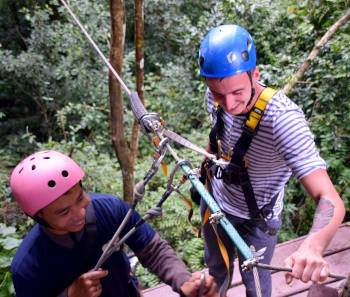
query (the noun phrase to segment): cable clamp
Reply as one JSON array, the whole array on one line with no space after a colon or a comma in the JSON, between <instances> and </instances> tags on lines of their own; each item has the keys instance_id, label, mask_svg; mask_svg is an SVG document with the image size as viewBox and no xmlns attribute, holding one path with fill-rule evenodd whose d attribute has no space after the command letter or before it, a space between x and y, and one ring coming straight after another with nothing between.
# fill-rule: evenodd
<instances>
[{"instance_id":1,"label":"cable clamp","mask_svg":"<svg viewBox=\"0 0 350 297\"><path fill-rule=\"evenodd\" d=\"M210 223L213 224L219 224L221 218L225 216L223 212L219 210L219 211L216 212L210 215L209 220Z\"/></svg>"},{"instance_id":2,"label":"cable clamp","mask_svg":"<svg viewBox=\"0 0 350 297\"><path fill-rule=\"evenodd\" d=\"M258 258L254 257L252 258L250 258L244 261L241 267L242 267L242 271L247 272L248 272L252 271L253 267L255 267L258 263L259 262Z\"/></svg>"}]
</instances>

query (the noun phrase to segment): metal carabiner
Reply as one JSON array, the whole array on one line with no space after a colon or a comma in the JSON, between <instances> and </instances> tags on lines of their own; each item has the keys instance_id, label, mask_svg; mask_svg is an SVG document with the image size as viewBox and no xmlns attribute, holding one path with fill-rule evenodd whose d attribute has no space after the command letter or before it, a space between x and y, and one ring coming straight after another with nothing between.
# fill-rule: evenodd
<instances>
[{"instance_id":1,"label":"metal carabiner","mask_svg":"<svg viewBox=\"0 0 350 297\"><path fill-rule=\"evenodd\" d=\"M200 285L198 295L198 297L202 297L203 296L205 281L205 273L206 272L202 271L200 279Z\"/></svg>"}]
</instances>

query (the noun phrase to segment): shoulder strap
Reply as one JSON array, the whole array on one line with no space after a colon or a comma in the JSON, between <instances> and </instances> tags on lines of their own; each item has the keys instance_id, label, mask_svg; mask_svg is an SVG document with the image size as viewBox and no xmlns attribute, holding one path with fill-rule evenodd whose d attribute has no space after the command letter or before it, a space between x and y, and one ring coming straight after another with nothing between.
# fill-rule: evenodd
<instances>
[{"instance_id":1,"label":"shoulder strap","mask_svg":"<svg viewBox=\"0 0 350 297\"><path fill-rule=\"evenodd\" d=\"M239 184L241 187L244 194L249 211L252 219L260 220L264 218L259 209L254 195L254 191L250 181L247 169L247 163L245 157L247 151L253 138L257 132L267 104L272 97L277 91L271 88L265 88L260 95L248 116L248 118L243 126L243 131L239 139L236 144L229 164L224 171L223 178L225 183L230 184Z\"/></svg>"},{"instance_id":2,"label":"shoulder strap","mask_svg":"<svg viewBox=\"0 0 350 297\"><path fill-rule=\"evenodd\" d=\"M252 131L256 131L259 125L261 119L263 115L265 109L269 101L277 91L277 90L273 89L269 87L266 87L262 92L258 98L255 104L249 114L249 117L245 124L246 129L250 129Z\"/></svg>"},{"instance_id":3,"label":"shoulder strap","mask_svg":"<svg viewBox=\"0 0 350 297\"><path fill-rule=\"evenodd\" d=\"M94 248L96 241L97 227L95 214L93 205L91 200L90 200L86 210L86 218L85 231L86 235L85 242L85 249L84 262L88 265L90 264L88 264L93 258ZM88 267L87 266L86 271L88 271L92 267Z\"/></svg>"},{"instance_id":4,"label":"shoulder strap","mask_svg":"<svg viewBox=\"0 0 350 297\"><path fill-rule=\"evenodd\" d=\"M215 153L218 153L219 149L218 148L218 140L221 139L223 132L224 128L224 124L222 116L223 111L221 106L217 106L216 113L216 122L214 126L211 130L209 136L209 142L211 151Z\"/></svg>"},{"instance_id":5,"label":"shoulder strap","mask_svg":"<svg viewBox=\"0 0 350 297\"><path fill-rule=\"evenodd\" d=\"M263 116L266 106L269 101L277 91L268 87L263 90L249 114L248 118L242 128L243 131L235 146L232 157L230 161L238 165L238 164L243 161L243 157L244 157L248 149L253 138L256 134L258 130L260 122Z\"/></svg>"}]
</instances>

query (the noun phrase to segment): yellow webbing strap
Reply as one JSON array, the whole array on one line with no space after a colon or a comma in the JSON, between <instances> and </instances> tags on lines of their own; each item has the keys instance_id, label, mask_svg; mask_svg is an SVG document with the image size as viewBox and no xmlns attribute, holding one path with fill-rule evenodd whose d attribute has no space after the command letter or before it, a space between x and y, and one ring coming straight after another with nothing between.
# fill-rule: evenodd
<instances>
[{"instance_id":1,"label":"yellow webbing strap","mask_svg":"<svg viewBox=\"0 0 350 297\"><path fill-rule=\"evenodd\" d=\"M221 159L222 156L221 151L221 142L218 138L217 142L218 146L218 159Z\"/></svg>"},{"instance_id":2,"label":"yellow webbing strap","mask_svg":"<svg viewBox=\"0 0 350 297\"><path fill-rule=\"evenodd\" d=\"M202 224L203 226L207 223L209 219L210 213L209 207L206 207L205 213Z\"/></svg>"},{"instance_id":3,"label":"yellow webbing strap","mask_svg":"<svg viewBox=\"0 0 350 297\"><path fill-rule=\"evenodd\" d=\"M216 236L218 245L227 270L227 281L223 283L221 289L220 287L219 292L226 292L230 285L230 267L229 258L227 250L221 240L214 226L212 225L213 230ZM209 219L210 213L209 207L206 207L205 214L203 219L202 226L203 226L207 223Z\"/></svg>"},{"instance_id":4,"label":"yellow webbing strap","mask_svg":"<svg viewBox=\"0 0 350 297\"><path fill-rule=\"evenodd\" d=\"M219 290L220 294L221 292L225 292L227 291L229 287L231 282L230 277L230 268L229 257L227 251L218 234L214 226L212 226L213 230L214 231L217 238L218 245L227 270L227 275L226 282L224 282Z\"/></svg>"},{"instance_id":5,"label":"yellow webbing strap","mask_svg":"<svg viewBox=\"0 0 350 297\"><path fill-rule=\"evenodd\" d=\"M256 102L249 115L249 119L246 121L245 125L249 127L250 129L255 130L259 123L262 117L267 104L272 97L277 91L269 87L266 87L262 92L258 98Z\"/></svg>"},{"instance_id":6,"label":"yellow webbing strap","mask_svg":"<svg viewBox=\"0 0 350 297\"><path fill-rule=\"evenodd\" d=\"M164 161L161 161L161 164L165 177L168 178L167 167ZM160 141L158 136L154 136L153 139L154 145L155 145L157 149L158 148ZM159 159L158 158L160 157L159 154L155 153L155 158Z\"/></svg>"},{"instance_id":7,"label":"yellow webbing strap","mask_svg":"<svg viewBox=\"0 0 350 297\"><path fill-rule=\"evenodd\" d=\"M213 225L212 226L213 230L215 233L220 251L223 259L224 260L227 271L227 281L223 283L219 291L220 292L226 292L229 287L231 282L230 277L230 268L229 257L226 249L220 238ZM208 206L207 205L205 212L204 217L202 221L202 227L208 222L210 215L210 210ZM207 178L205 182L205 186L208 191L209 191L208 181L209 182L211 183L211 176L210 171L208 167L205 167Z\"/></svg>"},{"instance_id":8,"label":"yellow webbing strap","mask_svg":"<svg viewBox=\"0 0 350 297\"><path fill-rule=\"evenodd\" d=\"M197 238L201 237L200 236L200 230L195 226L193 224L191 220L191 219L193 215L193 205L191 199L188 198L179 192L178 193L184 200L189 207L190 208L188 214L187 218L187 222L188 222L192 229L195 233Z\"/></svg>"}]
</instances>

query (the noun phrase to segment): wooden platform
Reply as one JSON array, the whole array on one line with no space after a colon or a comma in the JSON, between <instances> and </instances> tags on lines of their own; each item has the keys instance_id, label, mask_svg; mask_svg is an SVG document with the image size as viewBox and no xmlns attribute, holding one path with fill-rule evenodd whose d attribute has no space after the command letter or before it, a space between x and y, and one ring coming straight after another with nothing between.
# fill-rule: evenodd
<instances>
[{"instance_id":1,"label":"wooden platform","mask_svg":"<svg viewBox=\"0 0 350 297\"><path fill-rule=\"evenodd\" d=\"M350 273L350 223L346 223L341 225L329 246L325 251L324 255L330 266L331 273L346 275ZM273 288L272 293L272 297L285 297L289 296L302 297L306 297L309 289L312 283L304 283L295 279L292 286L290 286L285 283L284 274L283 272L272 272L272 284ZM299 237L299 238L277 245L271 264L275 266L282 266L285 258L298 248L305 237ZM162 284L143 291L144 297L177 297L180 295L174 292L173 292L171 288L164 284ZM245 289L240 276L237 263L235 263L235 270L231 288L228 292L227 297L241 297L245 296ZM323 283L329 286L339 289L345 281L334 281L334 279L329 278Z\"/></svg>"}]
</instances>

